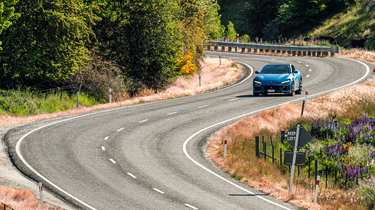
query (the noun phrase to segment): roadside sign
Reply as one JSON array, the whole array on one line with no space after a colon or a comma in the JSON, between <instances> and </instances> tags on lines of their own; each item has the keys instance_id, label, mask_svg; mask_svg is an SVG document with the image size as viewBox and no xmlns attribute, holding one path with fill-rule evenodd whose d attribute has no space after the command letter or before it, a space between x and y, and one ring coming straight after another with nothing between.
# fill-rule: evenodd
<instances>
[{"instance_id":1,"label":"roadside sign","mask_svg":"<svg viewBox=\"0 0 375 210\"><path fill-rule=\"evenodd\" d=\"M292 165L293 157L293 152L291 151L288 151L284 152L284 164L287 165ZM296 155L296 165L299 165L300 166L304 164L306 155L305 154L304 152L297 152Z\"/></svg>"},{"instance_id":2,"label":"roadside sign","mask_svg":"<svg viewBox=\"0 0 375 210\"><path fill-rule=\"evenodd\" d=\"M300 133L298 143L298 148L301 148L307 144L312 140L312 136L305 130L303 126L301 126L300 131ZM287 140L289 144L293 146L295 143L297 133L297 129L295 128L291 128L293 129L289 129L287 133Z\"/></svg>"}]
</instances>

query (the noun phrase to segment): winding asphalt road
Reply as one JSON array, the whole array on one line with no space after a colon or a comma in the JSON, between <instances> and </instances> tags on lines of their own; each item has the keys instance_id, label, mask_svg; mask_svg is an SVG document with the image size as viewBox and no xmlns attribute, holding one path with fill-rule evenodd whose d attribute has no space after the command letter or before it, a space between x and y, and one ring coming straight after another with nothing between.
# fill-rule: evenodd
<instances>
[{"instance_id":1,"label":"winding asphalt road","mask_svg":"<svg viewBox=\"0 0 375 210\"><path fill-rule=\"evenodd\" d=\"M14 134L8 136L9 150L13 160L20 170L37 180L42 180L51 189L68 200L75 203L79 208L105 210L140 209L219 209L227 210L242 209L295 209L295 207L264 195L234 180L216 168L204 157L205 137L221 127L247 115L288 102L301 100L302 96L290 97L286 96L252 97L251 76L236 85L217 91L200 95L121 108L93 113L72 118L67 118L47 123L39 127L17 129ZM334 58L270 57L233 54L220 54L249 65L256 70L266 63L292 63L302 70L304 77L304 88L313 96L364 80L369 72L367 65L356 61ZM216 57L218 54L210 53L209 56Z\"/></svg>"}]
</instances>

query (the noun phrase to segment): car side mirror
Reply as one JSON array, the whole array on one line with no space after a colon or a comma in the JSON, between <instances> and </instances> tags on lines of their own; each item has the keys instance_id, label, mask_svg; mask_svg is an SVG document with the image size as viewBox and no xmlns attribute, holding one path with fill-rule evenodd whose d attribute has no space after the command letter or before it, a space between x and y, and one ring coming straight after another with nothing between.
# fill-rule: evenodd
<instances>
[{"instance_id":1,"label":"car side mirror","mask_svg":"<svg viewBox=\"0 0 375 210\"><path fill-rule=\"evenodd\" d=\"M261 71L257 70L256 69L255 74L260 74L260 72Z\"/></svg>"}]
</instances>

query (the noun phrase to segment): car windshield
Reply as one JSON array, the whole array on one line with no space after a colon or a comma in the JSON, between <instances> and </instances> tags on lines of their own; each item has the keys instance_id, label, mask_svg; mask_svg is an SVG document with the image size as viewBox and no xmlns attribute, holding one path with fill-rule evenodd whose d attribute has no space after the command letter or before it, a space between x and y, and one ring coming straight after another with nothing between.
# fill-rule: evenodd
<instances>
[{"instance_id":1,"label":"car windshield","mask_svg":"<svg viewBox=\"0 0 375 210\"><path fill-rule=\"evenodd\" d=\"M289 65L266 65L266 67L265 65L261 71L261 74L289 74L290 72L290 70Z\"/></svg>"}]
</instances>

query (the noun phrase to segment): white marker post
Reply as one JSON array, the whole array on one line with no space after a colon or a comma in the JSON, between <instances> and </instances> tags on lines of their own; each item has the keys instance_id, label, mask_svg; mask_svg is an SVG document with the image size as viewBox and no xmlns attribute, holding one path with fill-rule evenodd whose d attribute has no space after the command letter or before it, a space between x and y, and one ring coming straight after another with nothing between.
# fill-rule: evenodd
<instances>
[{"instance_id":1,"label":"white marker post","mask_svg":"<svg viewBox=\"0 0 375 210\"><path fill-rule=\"evenodd\" d=\"M112 90L113 91L111 87L110 86L108 92L109 90L109 103L112 103L113 98L112 94Z\"/></svg>"},{"instance_id":2,"label":"white marker post","mask_svg":"<svg viewBox=\"0 0 375 210\"><path fill-rule=\"evenodd\" d=\"M224 161L226 159L227 155L227 140L225 140L224 143Z\"/></svg>"},{"instance_id":3,"label":"white marker post","mask_svg":"<svg viewBox=\"0 0 375 210\"><path fill-rule=\"evenodd\" d=\"M293 190L293 183L294 173L296 161L297 151L299 138L300 132L300 126L298 123L297 128L295 142L294 147L292 163L290 175L289 186L289 191L288 189L289 194L292 194Z\"/></svg>"},{"instance_id":4,"label":"white marker post","mask_svg":"<svg viewBox=\"0 0 375 210\"><path fill-rule=\"evenodd\" d=\"M314 196L314 203L318 203L318 199L320 191L320 177L318 174L317 179L315 184L316 186Z\"/></svg>"},{"instance_id":5,"label":"white marker post","mask_svg":"<svg viewBox=\"0 0 375 210\"><path fill-rule=\"evenodd\" d=\"M43 185L40 181L38 184L39 196L39 210L43 210Z\"/></svg>"}]
</instances>

